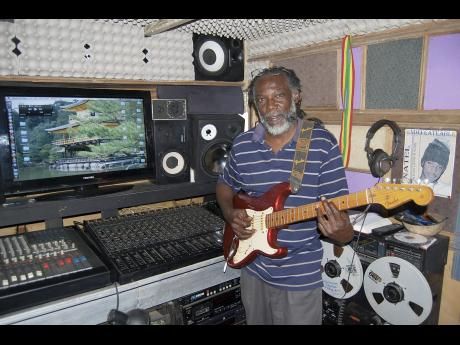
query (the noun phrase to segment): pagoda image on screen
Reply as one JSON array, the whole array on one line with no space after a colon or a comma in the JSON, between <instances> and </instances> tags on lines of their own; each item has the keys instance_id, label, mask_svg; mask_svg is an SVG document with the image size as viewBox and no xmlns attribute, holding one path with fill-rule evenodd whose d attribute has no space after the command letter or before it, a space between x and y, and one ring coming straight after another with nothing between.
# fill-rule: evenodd
<instances>
[{"instance_id":1,"label":"pagoda image on screen","mask_svg":"<svg viewBox=\"0 0 460 345\"><path fill-rule=\"evenodd\" d=\"M48 169L63 172L94 172L116 170L126 170L136 168L145 164L144 153L144 131L142 123L137 115L140 106L136 100L105 99L92 100L88 99L80 99L68 105L59 105L58 112L67 113L68 123L44 129L52 136L51 146L49 146Z\"/></svg>"}]
</instances>

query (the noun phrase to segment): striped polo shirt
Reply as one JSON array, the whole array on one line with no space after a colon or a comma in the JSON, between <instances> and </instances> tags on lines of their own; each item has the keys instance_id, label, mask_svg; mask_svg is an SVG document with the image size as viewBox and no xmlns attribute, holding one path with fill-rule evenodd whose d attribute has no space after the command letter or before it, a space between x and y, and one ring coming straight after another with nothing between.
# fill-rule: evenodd
<instances>
[{"instance_id":1,"label":"striped polo shirt","mask_svg":"<svg viewBox=\"0 0 460 345\"><path fill-rule=\"evenodd\" d=\"M225 168L218 181L220 183L225 183L236 192L242 191L254 198L260 197L274 185L284 182L289 182L292 169L292 163L302 122L298 121L296 133L292 140L276 153L265 143L265 128L260 123L235 138ZM242 269L247 270L269 284L282 289L291 290L306 290L322 287L321 266L323 252L316 219L292 224L278 231L277 242L278 246L288 248L288 255L282 258L272 258L262 255L257 255L256 259ZM309 151L307 158L306 169L301 186L297 194L288 196L285 202L285 208L292 208L319 201L321 196L332 198L349 193L341 154L335 137L327 130L315 123L312 133Z\"/></svg>"}]
</instances>

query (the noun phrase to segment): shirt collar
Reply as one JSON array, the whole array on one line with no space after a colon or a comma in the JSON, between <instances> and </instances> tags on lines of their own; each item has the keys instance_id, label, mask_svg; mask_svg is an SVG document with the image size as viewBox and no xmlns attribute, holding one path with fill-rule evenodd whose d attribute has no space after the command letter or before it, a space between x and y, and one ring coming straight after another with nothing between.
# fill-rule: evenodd
<instances>
[{"instance_id":1,"label":"shirt collar","mask_svg":"<svg viewBox=\"0 0 460 345\"><path fill-rule=\"evenodd\" d=\"M252 140L256 142L263 143L266 131L266 130L262 123L258 122L256 126L253 133ZM301 127L303 122L298 119L297 120L297 125L295 134L293 137L291 142L297 143L297 140L300 134Z\"/></svg>"}]
</instances>

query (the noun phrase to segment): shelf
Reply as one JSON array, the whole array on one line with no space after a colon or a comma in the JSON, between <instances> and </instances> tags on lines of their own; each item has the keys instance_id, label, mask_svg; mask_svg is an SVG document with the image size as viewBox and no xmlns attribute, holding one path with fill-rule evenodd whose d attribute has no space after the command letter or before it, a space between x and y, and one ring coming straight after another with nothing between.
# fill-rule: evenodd
<instances>
[{"instance_id":1,"label":"shelf","mask_svg":"<svg viewBox=\"0 0 460 345\"><path fill-rule=\"evenodd\" d=\"M33 85L40 84L52 86L75 87L89 86L93 87L110 88L116 88L149 89L155 88L158 85L199 85L222 86L243 86L245 82L206 81L184 80L169 81L151 80L112 79L98 78L57 77L35 76L0 76L0 86L17 85L26 85L24 84Z\"/></svg>"},{"instance_id":2,"label":"shelf","mask_svg":"<svg viewBox=\"0 0 460 345\"><path fill-rule=\"evenodd\" d=\"M0 206L0 227L4 227L44 221L49 225L59 226L64 217L68 217L101 212L104 214L115 215L120 208L130 207L147 204L209 195L215 193L215 182L196 183L182 183L162 185L158 185L149 182L135 185L131 189L116 193L93 196L89 197L47 201L41 201L31 202L31 199L24 199L15 203L7 201L8 206Z\"/></svg>"}]
</instances>

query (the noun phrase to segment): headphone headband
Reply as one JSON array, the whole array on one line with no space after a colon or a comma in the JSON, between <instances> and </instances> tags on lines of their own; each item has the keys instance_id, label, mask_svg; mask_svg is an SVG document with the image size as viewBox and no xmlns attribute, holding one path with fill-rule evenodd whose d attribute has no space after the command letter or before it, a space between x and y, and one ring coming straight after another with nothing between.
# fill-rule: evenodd
<instances>
[{"instance_id":1,"label":"headphone headband","mask_svg":"<svg viewBox=\"0 0 460 345\"><path fill-rule=\"evenodd\" d=\"M370 147L370 141L374 136L377 131L383 126L388 125L392 129L393 133L393 145L392 156L394 156L399 145L400 141L401 130L399 126L393 121L385 119L381 119L374 123L369 129L366 136L366 141L365 150L368 154L372 154L373 150Z\"/></svg>"},{"instance_id":2,"label":"headphone headband","mask_svg":"<svg viewBox=\"0 0 460 345\"><path fill-rule=\"evenodd\" d=\"M395 122L388 120L383 119L378 121L371 126L368 131L366 137L366 141L365 150L367 154L368 161L371 173L375 177L381 177L385 175L391 168L396 160L395 155L399 145L401 131L399 127ZM385 151L381 149L373 150L370 146L370 142L374 135L379 129L387 124L393 131L393 143L392 154L388 155Z\"/></svg>"}]
</instances>

